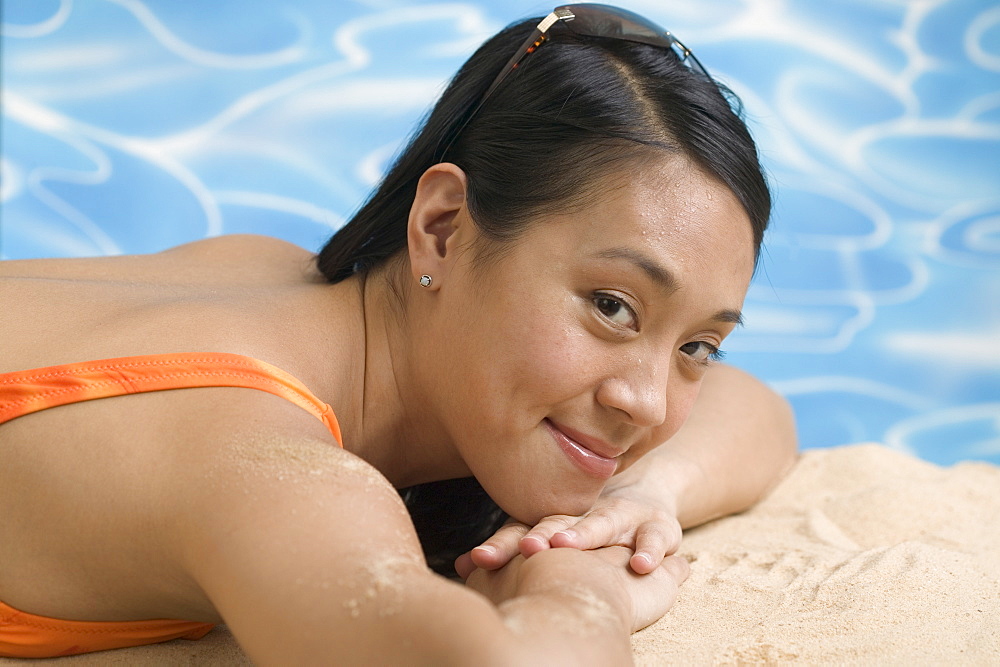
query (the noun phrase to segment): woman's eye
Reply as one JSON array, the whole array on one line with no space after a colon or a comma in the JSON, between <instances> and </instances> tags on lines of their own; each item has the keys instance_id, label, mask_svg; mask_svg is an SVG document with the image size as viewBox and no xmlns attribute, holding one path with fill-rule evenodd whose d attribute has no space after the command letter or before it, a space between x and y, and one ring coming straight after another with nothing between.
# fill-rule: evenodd
<instances>
[{"instance_id":1,"label":"woman's eye","mask_svg":"<svg viewBox=\"0 0 1000 667\"><path fill-rule=\"evenodd\" d=\"M637 319L632 309L621 300L607 295L597 295L594 299L595 306L606 319L619 326L635 329L637 328Z\"/></svg>"},{"instance_id":2,"label":"woman's eye","mask_svg":"<svg viewBox=\"0 0 1000 667\"><path fill-rule=\"evenodd\" d=\"M694 361L707 364L711 361L717 361L722 359L725 355L718 347L705 341L694 341L681 346L681 351L691 357Z\"/></svg>"}]
</instances>

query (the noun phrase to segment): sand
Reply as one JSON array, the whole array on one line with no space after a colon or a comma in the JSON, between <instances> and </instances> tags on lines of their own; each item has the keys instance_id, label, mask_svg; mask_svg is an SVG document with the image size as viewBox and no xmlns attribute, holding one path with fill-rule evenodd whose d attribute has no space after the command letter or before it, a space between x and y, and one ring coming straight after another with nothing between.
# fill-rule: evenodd
<instances>
[{"instance_id":1,"label":"sand","mask_svg":"<svg viewBox=\"0 0 1000 667\"><path fill-rule=\"evenodd\" d=\"M875 444L807 451L788 478L765 501L749 511L687 532L680 553L692 561L692 573L670 614L631 638L637 663L641 665L770 663L905 664L1000 664L1000 466L968 462L944 469ZM70 658L30 661L35 665L250 665L223 627L216 629L200 642L183 641ZM0 659L0 664L20 662Z\"/></svg>"},{"instance_id":2,"label":"sand","mask_svg":"<svg viewBox=\"0 0 1000 667\"><path fill-rule=\"evenodd\" d=\"M692 572L670 614L632 638L637 664L799 663L814 664L1000 664L1000 468L984 463L965 463L944 469L873 444L806 452L791 474L767 500L742 515L726 518L686 533L680 553L692 560Z\"/></svg>"}]
</instances>

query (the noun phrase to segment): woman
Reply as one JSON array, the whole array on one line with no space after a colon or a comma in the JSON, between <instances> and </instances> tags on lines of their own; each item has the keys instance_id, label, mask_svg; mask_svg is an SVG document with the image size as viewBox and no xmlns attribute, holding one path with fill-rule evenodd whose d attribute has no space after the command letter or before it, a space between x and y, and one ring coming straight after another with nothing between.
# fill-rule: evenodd
<instances>
[{"instance_id":1,"label":"woman","mask_svg":"<svg viewBox=\"0 0 1000 667\"><path fill-rule=\"evenodd\" d=\"M675 555L681 528L745 508L772 486L795 456L788 407L757 381L713 362L725 337L738 324L771 202L752 140L722 91L674 39L631 12L585 4L511 26L487 42L465 64L372 198L316 257L281 241L257 237L218 237L147 256L7 262L0 267L0 338L0 654L26 657L65 654L202 635L223 621L255 662L509 662L547 659L602 664L629 660L628 634L666 613L688 569ZM463 585L430 572L453 557ZM466 551L496 529L504 513L512 518L480 547Z\"/></svg>"}]
</instances>

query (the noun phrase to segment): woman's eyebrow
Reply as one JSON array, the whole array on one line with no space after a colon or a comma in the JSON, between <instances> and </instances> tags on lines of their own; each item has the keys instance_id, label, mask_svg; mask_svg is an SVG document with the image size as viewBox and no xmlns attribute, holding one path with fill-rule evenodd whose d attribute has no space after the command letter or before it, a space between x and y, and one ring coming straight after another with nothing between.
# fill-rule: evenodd
<instances>
[{"instance_id":1,"label":"woman's eyebrow","mask_svg":"<svg viewBox=\"0 0 1000 667\"><path fill-rule=\"evenodd\" d=\"M732 323L740 327L744 326L744 319L741 311L732 309L725 309L715 314L712 319L719 322Z\"/></svg>"},{"instance_id":2,"label":"woman's eyebrow","mask_svg":"<svg viewBox=\"0 0 1000 667\"><path fill-rule=\"evenodd\" d=\"M670 270L658 263L653 259L634 249L622 247L615 247L598 252L595 256L602 259L619 259L631 262L643 271L655 284L668 293L676 291L678 287L676 279Z\"/></svg>"},{"instance_id":3,"label":"woman's eyebrow","mask_svg":"<svg viewBox=\"0 0 1000 667\"><path fill-rule=\"evenodd\" d=\"M641 252L630 248L622 247L614 247L599 252L594 255L602 259L617 259L629 261L640 269L657 285L668 294L672 293L678 289L677 281L669 269ZM715 314L712 319L719 322L730 323L740 326L744 326L744 319L740 310L736 309L723 309Z\"/></svg>"}]
</instances>

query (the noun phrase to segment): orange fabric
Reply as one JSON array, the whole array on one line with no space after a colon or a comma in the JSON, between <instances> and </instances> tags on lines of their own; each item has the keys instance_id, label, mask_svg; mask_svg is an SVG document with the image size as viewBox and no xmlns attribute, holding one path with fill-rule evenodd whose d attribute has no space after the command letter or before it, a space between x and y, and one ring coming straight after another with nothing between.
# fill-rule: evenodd
<instances>
[{"instance_id":1,"label":"orange fabric","mask_svg":"<svg viewBox=\"0 0 1000 667\"><path fill-rule=\"evenodd\" d=\"M58 620L21 612L0 602L0 657L31 658L58 657L111 649L138 646L181 638L193 640L201 638L213 628L214 624L176 620L155 620L124 622L97 622Z\"/></svg>"},{"instance_id":2,"label":"orange fabric","mask_svg":"<svg viewBox=\"0 0 1000 667\"><path fill-rule=\"evenodd\" d=\"M183 353L128 357L78 363L0 374L0 423L49 408L88 400L161 390L202 387L234 387L258 389L285 398L313 414L325 424L339 444L343 446L339 425L331 408L316 397L296 378L269 364L249 357L225 353ZM19 611L0 602L0 656L17 658L54 657L161 642L179 638L199 639L212 629L213 624L176 620L150 620L126 622L98 622L51 619Z\"/></svg>"},{"instance_id":3,"label":"orange fabric","mask_svg":"<svg viewBox=\"0 0 1000 667\"><path fill-rule=\"evenodd\" d=\"M78 363L0 374L0 424L20 416L57 406L88 400L161 390L201 387L237 387L257 389L280 396L307 410L323 422L342 446L340 429L331 408L316 397L293 376L267 363L246 356L224 353L179 353L128 357Z\"/></svg>"}]
</instances>

